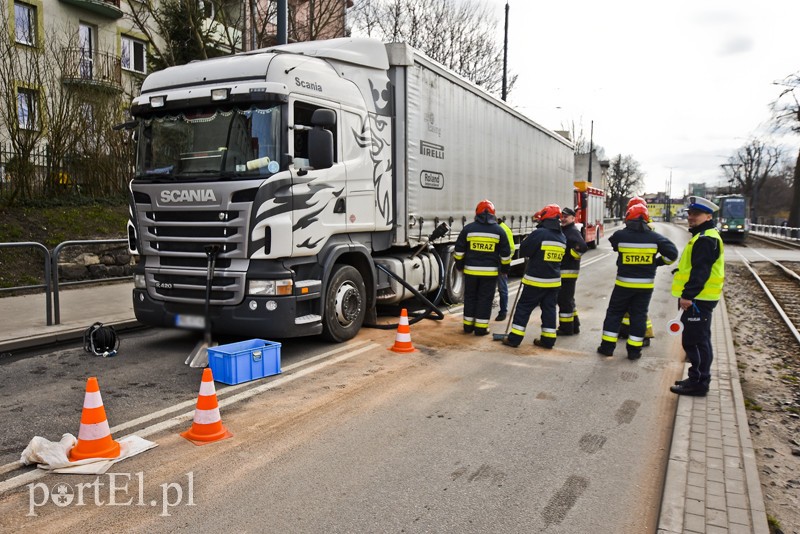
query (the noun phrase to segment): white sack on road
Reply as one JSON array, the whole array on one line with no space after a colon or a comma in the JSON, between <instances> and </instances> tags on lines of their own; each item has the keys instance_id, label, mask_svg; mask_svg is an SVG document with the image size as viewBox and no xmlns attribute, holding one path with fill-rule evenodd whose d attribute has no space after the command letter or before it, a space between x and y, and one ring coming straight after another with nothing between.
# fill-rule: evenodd
<instances>
[{"instance_id":1,"label":"white sack on road","mask_svg":"<svg viewBox=\"0 0 800 534\"><path fill-rule=\"evenodd\" d=\"M59 442L53 442L38 436L34 437L23 452L20 461L25 465L37 464L40 469L51 470L55 473L76 474L103 474L115 463L155 447L157 444L135 435L127 436L118 440L120 447L120 456L112 459L102 458L92 458L70 462L67 456L71 448L77 444L77 439L71 434L67 433L63 435Z\"/></svg>"}]
</instances>

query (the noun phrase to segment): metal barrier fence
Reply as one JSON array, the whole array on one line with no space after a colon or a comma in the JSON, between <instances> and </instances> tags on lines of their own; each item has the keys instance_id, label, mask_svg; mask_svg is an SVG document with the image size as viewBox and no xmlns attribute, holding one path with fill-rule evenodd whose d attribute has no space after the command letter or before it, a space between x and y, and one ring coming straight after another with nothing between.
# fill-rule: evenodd
<instances>
[{"instance_id":1,"label":"metal barrier fence","mask_svg":"<svg viewBox=\"0 0 800 534\"><path fill-rule=\"evenodd\" d=\"M0 292L6 292L14 290L29 289L38 289L45 288L46 312L46 323L48 327L53 324L52 320L51 289L51 253L43 244L36 242L15 242L13 243L0 243L0 248L25 247L34 248L42 251L44 256L44 284L24 286L20 286L9 288L1 288Z\"/></svg>"},{"instance_id":2,"label":"metal barrier fence","mask_svg":"<svg viewBox=\"0 0 800 534\"><path fill-rule=\"evenodd\" d=\"M0 243L0 248L23 247L31 247L42 251L45 257L44 266L44 284L12 287L8 288L0 288L0 292L8 292L17 290L38 289L45 288L46 322L48 326L60 324L60 313L58 259L63 249L71 246L111 244L126 244L128 239L105 239L103 240L83 240L65 241L56 246L51 253L42 243L32 242ZM93 284L104 282L126 280L131 279L131 275L67 282L60 285L67 286Z\"/></svg>"},{"instance_id":3,"label":"metal barrier fence","mask_svg":"<svg viewBox=\"0 0 800 534\"><path fill-rule=\"evenodd\" d=\"M790 227L778 225L751 224L751 231L757 234L761 234L780 239L796 243L800 242L800 228Z\"/></svg>"}]
</instances>

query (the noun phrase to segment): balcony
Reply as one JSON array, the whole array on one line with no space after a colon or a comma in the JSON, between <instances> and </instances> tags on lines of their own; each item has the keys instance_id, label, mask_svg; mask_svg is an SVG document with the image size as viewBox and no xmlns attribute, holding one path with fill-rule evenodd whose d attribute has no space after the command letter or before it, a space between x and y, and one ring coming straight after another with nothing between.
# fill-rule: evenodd
<instances>
[{"instance_id":1,"label":"balcony","mask_svg":"<svg viewBox=\"0 0 800 534\"><path fill-rule=\"evenodd\" d=\"M120 19L124 14L120 8L120 0L59 0L62 2L91 12L104 17L114 19Z\"/></svg>"},{"instance_id":2,"label":"balcony","mask_svg":"<svg viewBox=\"0 0 800 534\"><path fill-rule=\"evenodd\" d=\"M62 73L62 83L70 85L92 86L100 90L113 91L122 91L122 77L121 58L107 53L94 52L93 54L87 54L83 49L75 48L65 49L65 61Z\"/></svg>"}]
</instances>

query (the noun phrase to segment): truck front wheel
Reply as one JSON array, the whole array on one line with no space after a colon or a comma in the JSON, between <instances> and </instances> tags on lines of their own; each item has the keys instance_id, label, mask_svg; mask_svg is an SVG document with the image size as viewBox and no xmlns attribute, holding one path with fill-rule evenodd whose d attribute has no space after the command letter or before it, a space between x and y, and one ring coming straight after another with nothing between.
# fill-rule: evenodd
<instances>
[{"instance_id":1,"label":"truck front wheel","mask_svg":"<svg viewBox=\"0 0 800 534\"><path fill-rule=\"evenodd\" d=\"M362 276L357 269L348 265L340 265L334 271L331 276L326 293L324 306L323 329L322 335L325 339L336 342L343 342L355 337L363 323L366 311L366 291Z\"/></svg>"}]
</instances>

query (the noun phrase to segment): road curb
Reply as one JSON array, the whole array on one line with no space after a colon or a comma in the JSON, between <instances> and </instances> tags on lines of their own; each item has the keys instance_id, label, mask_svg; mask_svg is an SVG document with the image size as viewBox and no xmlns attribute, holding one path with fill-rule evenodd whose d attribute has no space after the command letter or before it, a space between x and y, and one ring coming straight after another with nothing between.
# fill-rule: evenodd
<instances>
[{"instance_id":1,"label":"road curb","mask_svg":"<svg viewBox=\"0 0 800 534\"><path fill-rule=\"evenodd\" d=\"M88 324L81 327L67 327L55 332L49 332L38 335L1 341L0 342L0 354L10 353L16 351L26 350L39 347L82 339L84 331L91 325ZM119 332L136 328L140 328L145 326L134 319L104 323L105 326L112 326Z\"/></svg>"}]
</instances>

